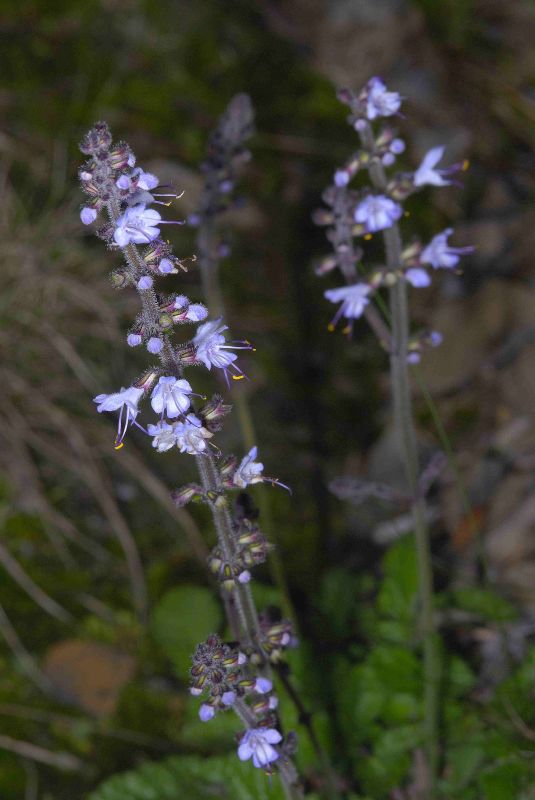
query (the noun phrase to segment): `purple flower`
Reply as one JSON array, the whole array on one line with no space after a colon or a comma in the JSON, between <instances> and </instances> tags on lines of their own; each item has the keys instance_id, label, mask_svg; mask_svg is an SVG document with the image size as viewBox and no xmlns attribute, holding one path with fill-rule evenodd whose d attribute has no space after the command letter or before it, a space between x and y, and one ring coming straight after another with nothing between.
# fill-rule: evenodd
<instances>
[{"instance_id":1,"label":"purple flower","mask_svg":"<svg viewBox=\"0 0 535 800\"><path fill-rule=\"evenodd\" d=\"M247 570L243 570L242 572L238 574L237 579L239 583L244 584L249 583L251 579L251 573Z\"/></svg>"},{"instance_id":2,"label":"purple flower","mask_svg":"<svg viewBox=\"0 0 535 800\"><path fill-rule=\"evenodd\" d=\"M281 756L272 745L277 744L283 739L281 735L275 728L258 728L247 730L240 743L237 753L240 760L244 761L252 758L254 766L258 768L263 768L275 761Z\"/></svg>"},{"instance_id":3,"label":"purple flower","mask_svg":"<svg viewBox=\"0 0 535 800\"><path fill-rule=\"evenodd\" d=\"M189 305L186 314L186 319L192 322L199 322L205 319L208 315L208 311L206 307L200 303L194 303Z\"/></svg>"},{"instance_id":4,"label":"purple flower","mask_svg":"<svg viewBox=\"0 0 535 800\"><path fill-rule=\"evenodd\" d=\"M161 217L159 213L152 209L147 209L145 205L141 203L126 209L124 213L117 219L116 226L114 232L114 240L120 247L124 247L131 243L140 244L149 243L159 236L160 232L157 226L161 221Z\"/></svg>"},{"instance_id":5,"label":"purple flower","mask_svg":"<svg viewBox=\"0 0 535 800\"><path fill-rule=\"evenodd\" d=\"M215 711L214 707L208 704L202 704L199 709L199 718L204 722L211 720L215 716Z\"/></svg>"},{"instance_id":6,"label":"purple flower","mask_svg":"<svg viewBox=\"0 0 535 800\"><path fill-rule=\"evenodd\" d=\"M235 363L237 355L229 351L235 349L252 349L248 342L238 342L227 344L223 332L228 330L228 326L221 324L221 318L204 323L199 326L193 340L196 350L197 359L203 363L210 370L212 366L223 369L228 382L228 374L231 368L238 374L232 377L238 379L243 377L243 373Z\"/></svg>"},{"instance_id":7,"label":"purple flower","mask_svg":"<svg viewBox=\"0 0 535 800\"><path fill-rule=\"evenodd\" d=\"M119 392L111 394L101 394L95 397L93 401L97 404L97 410L99 413L119 410L118 429L115 444L117 448L121 447L129 424L134 422L139 412L138 404L144 393L142 389L132 386L125 389L124 386Z\"/></svg>"},{"instance_id":8,"label":"purple flower","mask_svg":"<svg viewBox=\"0 0 535 800\"><path fill-rule=\"evenodd\" d=\"M444 169L435 169L436 164L441 160L445 150L445 146L438 146L431 149L424 157L420 165L414 173L413 178L413 182L416 187L420 187L425 185L446 186L452 183L450 180L445 180L443 176L451 174L461 169L461 165L457 164Z\"/></svg>"},{"instance_id":9,"label":"purple flower","mask_svg":"<svg viewBox=\"0 0 535 800\"><path fill-rule=\"evenodd\" d=\"M429 286L431 284L431 280L428 274L424 269L418 268L411 268L406 271L405 275L405 279L415 288L421 288Z\"/></svg>"},{"instance_id":10,"label":"purple flower","mask_svg":"<svg viewBox=\"0 0 535 800\"><path fill-rule=\"evenodd\" d=\"M156 354L160 353L163 348L163 344L162 340L157 337L151 337L147 343L147 350L152 354Z\"/></svg>"},{"instance_id":11,"label":"purple flower","mask_svg":"<svg viewBox=\"0 0 535 800\"><path fill-rule=\"evenodd\" d=\"M153 279L149 276L143 276L137 281L137 286L138 290L143 291L149 290L153 285Z\"/></svg>"},{"instance_id":12,"label":"purple flower","mask_svg":"<svg viewBox=\"0 0 535 800\"><path fill-rule=\"evenodd\" d=\"M403 153L405 149L405 142L400 138L396 138L391 141L390 147L390 151L396 155Z\"/></svg>"},{"instance_id":13,"label":"purple flower","mask_svg":"<svg viewBox=\"0 0 535 800\"><path fill-rule=\"evenodd\" d=\"M142 340L142 339L141 335L134 333L130 333L127 337L127 342L129 346L134 347L135 347L141 344Z\"/></svg>"},{"instance_id":14,"label":"purple flower","mask_svg":"<svg viewBox=\"0 0 535 800\"><path fill-rule=\"evenodd\" d=\"M347 186L350 180L350 176L346 169L338 169L335 173L334 178L334 182L337 187L343 187Z\"/></svg>"},{"instance_id":15,"label":"purple flower","mask_svg":"<svg viewBox=\"0 0 535 800\"><path fill-rule=\"evenodd\" d=\"M460 256L474 252L474 247L470 246L458 248L449 246L447 242L448 237L453 233L453 229L449 228L434 237L428 245L423 250L420 256L420 263L429 264L436 269L442 268L447 269L452 269L458 264Z\"/></svg>"},{"instance_id":16,"label":"purple flower","mask_svg":"<svg viewBox=\"0 0 535 800\"><path fill-rule=\"evenodd\" d=\"M370 286L363 283L353 285L325 291L324 294L325 298L334 303L342 303L330 325L335 326L342 315L349 319L356 319L360 317L369 301L368 296L371 290Z\"/></svg>"},{"instance_id":17,"label":"purple flower","mask_svg":"<svg viewBox=\"0 0 535 800\"><path fill-rule=\"evenodd\" d=\"M83 207L80 213L80 219L84 225L88 225L95 221L97 215L97 211L90 207Z\"/></svg>"},{"instance_id":18,"label":"purple flower","mask_svg":"<svg viewBox=\"0 0 535 800\"><path fill-rule=\"evenodd\" d=\"M263 677L256 678L254 689L258 694L264 694L268 693L272 690L273 686L272 681L268 679Z\"/></svg>"},{"instance_id":19,"label":"purple flower","mask_svg":"<svg viewBox=\"0 0 535 800\"><path fill-rule=\"evenodd\" d=\"M169 274L175 272L176 270L171 260L167 258L162 258L158 265L158 271L162 274Z\"/></svg>"},{"instance_id":20,"label":"purple flower","mask_svg":"<svg viewBox=\"0 0 535 800\"><path fill-rule=\"evenodd\" d=\"M400 205L384 195L369 195L360 202L355 211L354 218L357 223L364 224L368 232L373 233L388 228L402 216L402 209Z\"/></svg>"},{"instance_id":21,"label":"purple flower","mask_svg":"<svg viewBox=\"0 0 535 800\"><path fill-rule=\"evenodd\" d=\"M187 380L173 377L160 377L158 383L154 388L151 395L151 406L156 413L163 415L164 413L170 418L175 418L183 414L189 409L191 402L189 396L193 391L191 386Z\"/></svg>"},{"instance_id":22,"label":"purple flower","mask_svg":"<svg viewBox=\"0 0 535 800\"><path fill-rule=\"evenodd\" d=\"M373 120L380 116L390 116L397 113L401 104L401 97L398 92L389 92L381 79L377 77L372 77L367 84L367 99L366 114L369 120Z\"/></svg>"},{"instance_id":23,"label":"purple flower","mask_svg":"<svg viewBox=\"0 0 535 800\"><path fill-rule=\"evenodd\" d=\"M236 693L233 691L227 691L222 694L221 699L222 703L226 706L231 706L234 704L236 697Z\"/></svg>"},{"instance_id":24,"label":"purple flower","mask_svg":"<svg viewBox=\"0 0 535 800\"><path fill-rule=\"evenodd\" d=\"M158 452L165 452L175 446L177 442L174 426L169 424L164 421L160 421L157 425L148 424L147 429L148 434L153 437L152 446L157 449Z\"/></svg>"},{"instance_id":25,"label":"purple flower","mask_svg":"<svg viewBox=\"0 0 535 800\"><path fill-rule=\"evenodd\" d=\"M261 482L263 481L262 473L263 469L263 464L255 461L257 454L257 448L255 445L242 460L233 476L232 480L234 485L240 488L245 488L250 484Z\"/></svg>"},{"instance_id":26,"label":"purple flower","mask_svg":"<svg viewBox=\"0 0 535 800\"><path fill-rule=\"evenodd\" d=\"M136 168L133 172L133 176L139 188L145 191L150 191L158 186L159 180L157 177L150 173L145 172L140 168Z\"/></svg>"},{"instance_id":27,"label":"purple flower","mask_svg":"<svg viewBox=\"0 0 535 800\"><path fill-rule=\"evenodd\" d=\"M194 414L189 414L184 422L179 422L174 424L174 432L177 445L181 452L196 455L200 455L205 452L207 445L205 440L210 438L214 435L203 427L201 422Z\"/></svg>"}]
</instances>

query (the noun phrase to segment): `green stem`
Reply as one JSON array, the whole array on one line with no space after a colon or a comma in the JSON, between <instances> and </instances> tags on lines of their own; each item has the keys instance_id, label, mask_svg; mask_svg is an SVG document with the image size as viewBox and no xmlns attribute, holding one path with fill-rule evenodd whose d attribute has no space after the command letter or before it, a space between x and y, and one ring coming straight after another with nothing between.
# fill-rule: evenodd
<instances>
[{"instance_id":1,"label":"green stem","mask_svg":"<svg viewBox=\"0 0 535 800\"><path fill-rule=\"evenodd\" d=\"M412 507L419 578L420 630L423 642L424 697L424 731L429 773L428 800L436 798L436 782L439 760L439 732L438 727L440 664L439 642L435 628L434 611L433 580L430 540L426 522L425 504L423 499L417 499L418 493L419 467L408 363L409 318L406 280L398 274L402 261L402 247L399 227L395 224L383 232L386 252L387 267L398 278L390 290L390 309L392 330L390 360L391 384L395 427L401 443L409 492L415 499ZM388 186L382 163L373 156L375 146L371 126L367 125L361 133L361 141L371 156L368 168L372 184L383 192Z\"/></svg>"}]
</instances>

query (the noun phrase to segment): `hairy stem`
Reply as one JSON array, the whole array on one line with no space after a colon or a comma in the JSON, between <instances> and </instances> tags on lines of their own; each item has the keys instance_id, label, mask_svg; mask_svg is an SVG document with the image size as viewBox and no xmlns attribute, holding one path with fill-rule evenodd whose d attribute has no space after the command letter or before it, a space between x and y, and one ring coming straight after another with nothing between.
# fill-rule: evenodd
<instances>
[{"instance_id":1,"label":"hairy stem","mask_svg":"<svg viewBox=\"0 0 535 800\"><path fill-rule=\"evenodd\" d=\"M429 771L429 787L426 798L432 800L436 795L436 779L439 759L438 698L440 675L439 642L435 628L432 566L430 540L426 522L425 504L423 499L418 499L419 468L408 364L407 360L409 333L409 318L406 280L399 276L390 290L390 308L392 329L390 359L391 383L395 426L402 446L406 476L410 494L415 498L412 506L419 577L420 613L420 629L423 642L424 690L424 718L425 740ZM395 224L383 231L388 269L395 273L399 271L402 259L402 246L399 227ZM369 173L373 185L382 191L386 190L387 180L380 160L372 158L369 165ZM368 151L373 155L374 141L371 128L368 124L361 134L361 141Z\"/></svg>"}]
</instances>

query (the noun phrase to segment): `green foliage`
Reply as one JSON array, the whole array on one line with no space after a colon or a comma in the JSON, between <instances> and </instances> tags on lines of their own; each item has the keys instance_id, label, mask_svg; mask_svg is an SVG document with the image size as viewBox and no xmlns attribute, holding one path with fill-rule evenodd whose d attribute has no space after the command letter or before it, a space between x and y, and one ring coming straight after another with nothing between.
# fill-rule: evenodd
<instances>
[{"instance_id":1,"label":"green foliage","mask_svg":"<svg viewBox=\"0 0 535 800\"><path fill-rule=\"evenodd\" d=\"M174 757L158 763L145 763L136 770L117 775L104 782L97 790L90 795L89 800L174 800L185 798L189 800L205 800L210 797L219 798L223 800L283 800L284 794L279 781L276 777L271 780L259 770L252 767L250 763L241 763L235 754L231 756L216 758Z\"/></svg>"},{"instance_id":2,"label":"green foliage","mask_svg":"<svg viewBox=\"0 0 535 800\"><path fill-rule=\"evenodd\" d=\"M165 594L153 611L151 628L155 639L173 663L180 677L186 680L191 661L191 657L196 645L210 634L217 631L221 627L222 617L220 606L211 591L207 588L191 584L184 584Z\"/></svg>"},{"instance_id":3,"label":"green foliage","mask_svg":"<svg viewBox=\"0 0 535 800\"><path fill-rule=\"evenodd\" d=\"M469 587L471 588L456 589L451 595L453 604L456 607L473 613L479 615L485 619L491 621L503 622L515 619L517 615L516 609L502 597L495 593L487 589Z\"/></svg>"}]
</instances>

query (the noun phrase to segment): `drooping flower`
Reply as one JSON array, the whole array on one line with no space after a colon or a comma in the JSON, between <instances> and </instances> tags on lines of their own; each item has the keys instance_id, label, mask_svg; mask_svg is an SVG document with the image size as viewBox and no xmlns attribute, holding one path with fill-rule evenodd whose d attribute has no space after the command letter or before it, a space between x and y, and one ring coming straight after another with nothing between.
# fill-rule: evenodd
<instances>
[{"instance_id":1,"label":"drooping flower","mask_svg":"<svg viewBox=\"0 0 535 800\"><path fill-rule=\"evenodd\" d=\"M122 387L119 392L110 394L101 394L95 397L93 401L97 404L97 410L99 413L119 410L118 429L115 444L118 449L121 446L129 424L134 423L139 412L138 405L144 393L143 389L133 386L126 388Z\"/></svg>"},{"instance_id":2,"label":"drooping flower","mask_svg":"<svg viewBox=\"0 0 535 800\"><path fill-rule=\"evenodd\" d=\"M174 433L177 445L181 452L185 452L194 455L201 455L206 451L207 445L206 439L212 438L213 434L204 427L199 419L194 414L189 414L184 422L178 422L174 424Z\"/></svg>"},{"instance_id":3,"label":"drooping flower","mask_svg":"<svg viewBox=\"0 0 535 800\"><path fill-rule=\"evenodd\" d=\"M263 472L263 464L255 461L258 451L255 445L242 460L232 478L234 485L240 488L245 488L250 484L261 482L263 481L262 470Z\"/></svg>"},{"instance_id":4,"label":"drooping flower","mask_svg":"<svg viewBox=\"0 0 535 800\"><path fill-rule=\"evenodd\" d=\"M278 744L282 739L281 735L275 728L258 728L247 730L240 743L237 753L240 760L245 761L252 758L254 767L263 768L276 761L280 756L279 752L271 745Z\"/></svg>"},{"instance_id":5,"label":"drooping flower","mask_svg":"<svg viewBox=\"0 0 535 800\"><path fill-rule=\"evenodd\" d=\"M151 406L155 412L162 415L166 414L170 418L175 418L183 414L189 409L191 402L189 396L193 390L188 380L162 376L153 390L151 394Z\"/></svg>"},{"instance_id":6,"label":"drooping flower","mask_svg":"<svg viewBox=\"0 0 535 800\"><path fill-rule=\"evenodd\" d=\"M424 157L420 165L414 173L413 178L413 182L416 187L420 187L425 185L444 186L450 185L453 182L444 178L444 177L462 169L462 164L454 164L449 167L440 169L434 169L444 154L445 146L437 146L428 151Z\"/></svg>"},{"instance_id":7,"label":"drooping flower","mask_svg":"<svg viewBox=\"0 0 535 800\"><path fill-rule=\"evenodd\" d=\"M366 115L369 120L373 120L380 116L390 116L397 113L401 105L401 95L397 92L389 91L381 79L377 77L372 77L369 81L367 85Z\"/></svg>"},{"instance_id":8,"label":"drooping flower","mask_svg":"<svg viewBox=\"0 0 535 800\"><path fill-rule=\"evenodd\" d=\"M217 319L207 322L199 326L193 340L196 350L197 359L202 362L210 371L212 366L222 369L228 382L228 375L231 369L237 374L233 378L238 379L244 376L243 371L234 363L238 356L231 351L235 349L253 349L247 341L226 343L224 331L228 330L228 326L221 324L221 318Z\"/></svg>"},{"instance_id":9,"label":"drooping flower","mask_svg":"<svg viewBox=\"0 0 535 800\"><path fill-rule=\"evenodd\" d=\"M369 301L368 296L372 288L367 284L359 283L349 286L324 291L325 298L334 303L341 303L341 304L335 316L330 324L331 328L335 326L342 315L349 319L358 319L363 313L365 308Z\"/></svg>"},{"instance_id":10,"label":"drooping flower","mask_svg":"<svg viewBox=\"0 0 535 800\"><path fill-rule=\"evenodd\" d=\"M140 244L145 244L151 242L159 236L160 231L157 225L161 223L161 217L159 213L153 209L147 209L145 205L140 203L126 209L124 213L117 219L114 234L114 240L120 247L124 247L131 243Z\"/></svg>"},{"instance_id":11,"label":"drooping flower","mask_svg":"<svg viewBox=\"0 0 535 800\"><path fill-rule=\"evenodd\" d=\"M424 264L429 264L436 269L442 268L447 269L453 269L458 263L461 256L474 252L474 246L458 247L450 247L447 242L448 237L453 233L453 229L449 228L436 235L426 247L422 251L420 255L420 262Z\"/></svg>"},{"instance_id":12,"label":"drooping flower","mask_svg":"<svg viewBox=\"0 0 535 800\"><path fill-rule=\"evenodd\" d=\"M389 228L402 216L402 209L399 204L384 195L374 195L370 194L361 201L357 207L354 214L354 218L357 223L364 224L368 232L372 233Z\"/></svg>"}]
</instances>

